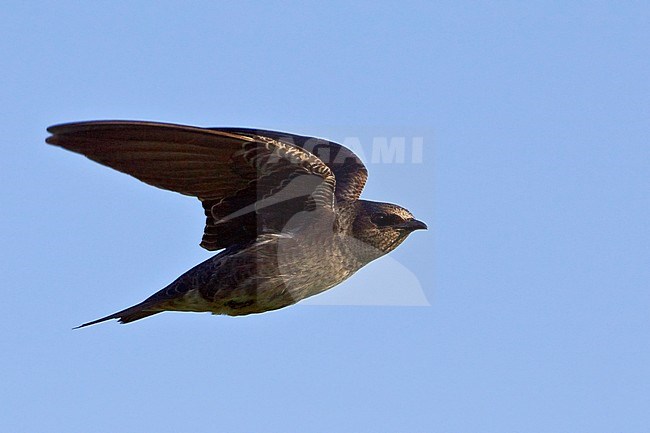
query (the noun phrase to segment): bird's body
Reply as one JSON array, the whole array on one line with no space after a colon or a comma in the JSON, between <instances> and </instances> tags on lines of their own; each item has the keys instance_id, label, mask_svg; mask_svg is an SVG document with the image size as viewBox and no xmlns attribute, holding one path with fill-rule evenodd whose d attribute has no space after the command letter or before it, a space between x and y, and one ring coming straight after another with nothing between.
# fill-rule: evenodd
<instances>
[{"instance_id":1,"label":"bird's body","mask_svg":"<svg viewBox=\"0 0 650 433\"><path fill-rule=\"evenodd\" d=\"M340 283L366 264L392 250L414 230L427 227L397 205L357 200L368 173L353 153L338 144L323 140L269 131L230 128L208 129L142 122L86 122L49 128L53 135L48 142L85 155L94 160L132 175L152 185L199 197L203 204L207 219L202 245L207 249L224 249L216 255L191 269L167 286L139 304L82 326L89 325L114 318L126 323L164 311L193 311L236 316L263 312L282 308L324 291ZM327 158L318 156L318 145L327 150Z\"/></svg>"}]
</instances>

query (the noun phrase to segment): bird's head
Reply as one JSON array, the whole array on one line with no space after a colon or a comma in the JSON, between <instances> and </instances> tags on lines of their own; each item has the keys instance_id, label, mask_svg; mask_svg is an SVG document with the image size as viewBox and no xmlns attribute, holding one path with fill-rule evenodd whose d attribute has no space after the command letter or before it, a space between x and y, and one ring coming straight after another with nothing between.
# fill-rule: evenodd
<instances>
[{"instance_id":1,"label":"bird's head","mask_svg":"<svg viewBox=\"0 0 650 433\"><path fill-rule=\"evenodd\" d=\"M357 240L364 244L357 253L363 255L367 259L372 260L390 252L403 242L409 234L416 230L427 229L426 224L418 220L406 209L394 204L361 200L355 202L355 210L349 233Z\"/></svg>"}]
</instances>

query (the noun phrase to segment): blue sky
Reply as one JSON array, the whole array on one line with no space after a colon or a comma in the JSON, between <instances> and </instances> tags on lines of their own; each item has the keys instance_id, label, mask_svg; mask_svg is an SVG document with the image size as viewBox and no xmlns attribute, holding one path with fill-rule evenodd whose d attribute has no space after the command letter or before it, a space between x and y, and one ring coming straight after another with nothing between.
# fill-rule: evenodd
<instances>
[{"instance_id":1,"label":"blue sky","mask_svg":"<svg viewBox=\"0 0 650 433\"><path fill-rule=\"evenodd\" d=\"M314 432L647 432L650 427L650 230L650 80L650 8L643 2L408 2L404 3L198 2L7 2L0 13L2 159L0 168L3 299L0 308L1 431ZM430 231L416 233L388 258L373 263L331 293L348 305L300 305L267 314L237 318L167 313L124 327L113 322L73 332L71 327L136 303L210 255L198 247L204 219L198 201L156 189L44 143L48 124L90 119L145 119L205 126L243 126L269 128L340 139L347 137L424 137L421 163L371 163L369 139L361 139L370 173L365 198L401 203L429 225ZM349 305L359 291L397 298L415 287L430 306Z\"/></svg>"}]
</instances>

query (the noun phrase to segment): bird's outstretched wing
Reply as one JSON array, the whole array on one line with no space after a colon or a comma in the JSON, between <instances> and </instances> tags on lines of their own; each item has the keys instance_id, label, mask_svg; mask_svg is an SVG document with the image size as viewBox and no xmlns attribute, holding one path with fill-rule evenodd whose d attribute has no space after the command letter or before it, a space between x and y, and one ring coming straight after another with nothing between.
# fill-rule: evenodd
<instances>
[{"instance_id":1,"label":"bird's outstretched wing","mask_svg":"<svg viewBox=\"0 0 650 433\"><path fill-rule=\"evenodd\" d=\"M208 128L212 130L251 137L258 136L268 137L286 144L300 147L315 155L329 167L336 179L336 187L335 194L337 202L346 201L354 201L359 198L366 182L368 175L367 169L357 155L347 148L337 143L320 138L299 135L276 131L258 129L227 127L220 128Z\"/></svg>"},{"instance_id":2,"label":"bird's outstretched wing","mask_svg":"<svg viewBox=\"0 0 650 433\"><path fill-rule=\"evenodd\" d=\"M56 125L47 129L53 135L47 138L47 142L81 154L95 161L130 175L150 185L199 198L203 204L207 219L201 246L211 251L254 240L260 232L280 232L287 222L298 212L320 208L333 210L336 184L335 174L329 166L301 146L279 140L268 134L241 133L162 123L131 121L95 121Z\"/></svg>"}]
</instances>

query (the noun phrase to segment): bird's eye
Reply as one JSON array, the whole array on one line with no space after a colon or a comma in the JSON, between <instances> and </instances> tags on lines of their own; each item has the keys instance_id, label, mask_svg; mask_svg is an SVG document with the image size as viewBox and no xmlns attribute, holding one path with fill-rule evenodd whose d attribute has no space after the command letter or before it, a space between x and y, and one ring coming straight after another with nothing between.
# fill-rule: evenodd
<instances>
[{"instance_id":1,"label":"bird's eye","mask_svg":"<svg viewBox=\"0 0 650 433\"><path fill-rule=\"evenodd\" d=\"M393 214L380 213L376 213L371 216L371 222L378 226L382 227L394 225L398 224L403 222L403 220L400 216Z\"/></svg>"}]
</instances>

